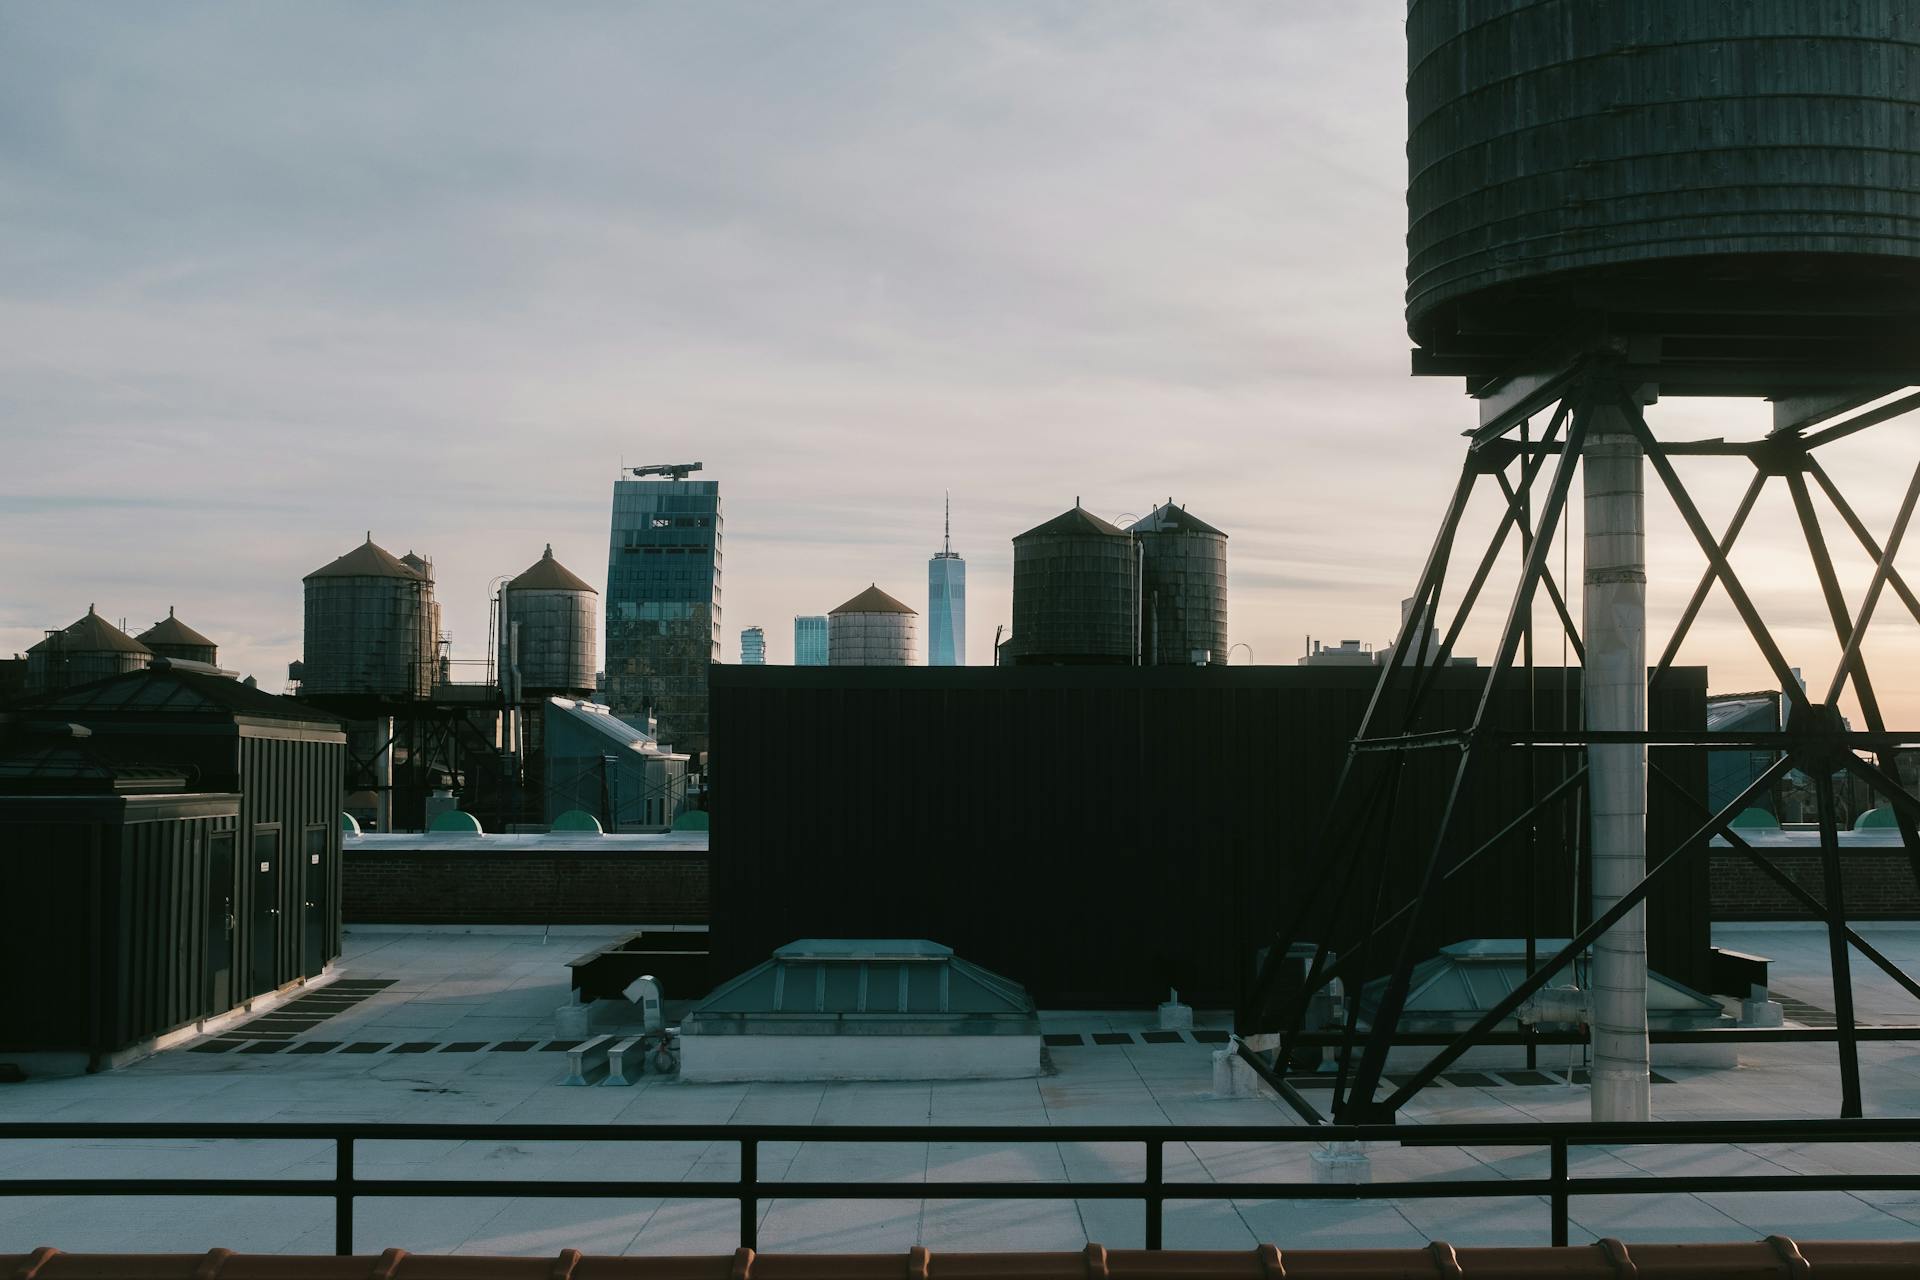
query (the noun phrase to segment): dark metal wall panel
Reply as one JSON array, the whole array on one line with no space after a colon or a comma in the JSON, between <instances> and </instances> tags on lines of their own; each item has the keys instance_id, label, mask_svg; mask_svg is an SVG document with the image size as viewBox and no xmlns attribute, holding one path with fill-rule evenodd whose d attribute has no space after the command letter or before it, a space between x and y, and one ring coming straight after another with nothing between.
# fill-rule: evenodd
<instances>
[{"instance_id":1,"label":"dark metal wall panel","mask_svg":"<svg viewBox=\"0 0 1920 1280\"><path fill-rule=\"evenodd\" d=\"M251 956L257 917L254 897L256 877L248 872L252 835L257 829L277 823L280 831L280 866L277 881L278 936L275 945L275 987L313 973L305 973L303 939L305 867L304 832L311 825L324 825L328 831L326 858L334 865L323 866L321 875L337 886L340 837L340 808L345 780L344 746L302 735L281 736L268 727L243 726L237 743L242 796L240 869L236 899L236 954ZM328 937L322 949L328 960L339 955L339 894L336 888L327 912Z\"/></svg>"},{"instance_id":2,"label":"dark metal wall panel","mask_svg":"<svg viewBox=\"0 0 1920 1280\"><path fill-rule=\"evenodd\" d=\"M741 970L799 936L927 936L1028 984L1044 1004L1136 1004L1164 998L1168 986L1208 1002L1233 1002L1253 956L1296 909L1322 861L1318 829L1376 672L1341 668L972 668L889 672L771 668L715 668L712 859L717 973ZM1540 934L1566 936L1578 893L1557 820L1545 822L1535 854L1513 840L1449 884L1430 911L1430 947L1468 936L1520 936L1531 918ZM1393 906L1410 892L1457 757L1436 750L1409 765L1392 828L1371 838L1390 853L1386 900ZM1708 921L1704 859L1654 895L1649 923L1656 969L1684 982L1704 982ZM1521 752L1494 752L1464 797L1458 847L1469 849L1523 809L1528 777ZM1652 701L1656 726L1700 728L1704 721L1704 671L1677 671ZM1486 672L1446 670L1424 729L1466 722ZM1330 940L1342 945L1364 929L1372 895L1356 888L1323 921ZM1578 723L1577 672L1563 700L1557 671L1539 673L1536 717L1545 726L1564 711ZM1682 809L1656 788L1649 840L1656 854L1688 831ZM1524 686L1509 684L1496 701L1500 723L1525 723ZM830 768L796 767L792 743L797 728ZM1697 794L1704 793L1704 761L1667 761ZM1541 791L1558 778L1550 761L1539 766Z\"/></svg>"},{"instance_id":3,"label":"dark metal wall panel","mask_svg":"<svg viewBox=\"0 0 1920 1280\"><path fill-rule=\"evenodd\" d=\"M9 978L0 988L0 1047L114 1051L224 1010L209 1006L205 964L206 852L212 833L235 830L237 801L229 796L70 800L59 818L42 821L25 818L25 801L0 814L0 901L19 905L0 940L0 968Z\"/></svg>"}]
</instances>

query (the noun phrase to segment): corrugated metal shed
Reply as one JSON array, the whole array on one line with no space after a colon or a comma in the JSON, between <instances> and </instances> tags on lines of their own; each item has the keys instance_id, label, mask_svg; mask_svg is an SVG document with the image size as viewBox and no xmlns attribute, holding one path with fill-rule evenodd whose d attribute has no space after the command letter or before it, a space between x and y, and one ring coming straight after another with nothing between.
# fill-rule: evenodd
<instances>
[{"instance_id":1,"label":"corrugated metal shed","mask_svg":"<svg viewBox=\"0 0 1920 1280\"><path fill-rule=\"evenodd\" d=\"M236 999L266 991L299 977L317 975L339 951L339 881L340 807L346 763L345 730L337 717L293 699L267 693L224 676L163 664L19 703L1 730L12 740L31 722L75 722L92 730L91 747L109 760L187 769L195 790L239 794L236 864L229 882L235 927L234 992Z\"/></svg>"},{"instance_id":2,"label":"corrugated metal shed","mask_svg":"<svg viewBox=\"0 0 1920 1280\"><path fill-rule=\"evenodd\" d=\"M0 751L0 901L14 906L0 939L0 1050L73 1051L96 1067L105 1056L231 1007L235 1003L233 930L227 924L232 903L240 796L193 783L194 769L177 764L130 763L97 743L84 725L38 724L11 735Z\"/></svg>"}]
</instances>

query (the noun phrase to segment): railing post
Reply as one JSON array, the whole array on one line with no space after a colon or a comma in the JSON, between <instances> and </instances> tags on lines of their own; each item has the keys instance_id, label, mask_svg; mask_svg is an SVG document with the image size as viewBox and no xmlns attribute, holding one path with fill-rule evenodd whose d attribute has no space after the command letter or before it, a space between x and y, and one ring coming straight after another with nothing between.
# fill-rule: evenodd
<instances>
[{"instance_id":1,"label":"railing post","mask_svg":"<svg viewBox=\"0 0 1920 1280\"><path fill-rule=\"evenodd\" d=\"M1163 1149L1161 1139L1149 1138L1146 1142L1145 1199L1145 1248L1153 1252L1163 1248L1162 1228L1163 1196Z\"/></svg>"},{"instance_id":2,"label":"railing post","mask_svg":"<svg viewBox=\"0 0 1920 1280\"><path fill-rule=\"evenodd\" d=\"M750 1138L741 1138L740 1143L740 1173L741 1187L740 1210L740 1242L742 1248L757 1249L757 1141Z\"/></svg>"},{"instance_id":3,"label":"railing post","mask_svg":"<svg viewBox=\"0 0 1920 1280\"><path fill-rule=\"evenodd\" d=\"M353 1156L353 1138L344 1136L336 1136L335 1207L335 1228L334 1251L337 1256L350 1256L353 1252L354 1237Z\"/></svg>"},{"instance_id":4,"label":"railing post","mask_svg":"<svg viewBox=\"0 0 1920 1280\"><path fill-rule=\"evenodd\" d=\"M1551 1213L1552 1246L1567 1247L1569 1241L1568 1144L1565 1136L1556 1136L1550 1143Z\"/></svg>"}]
</instances>

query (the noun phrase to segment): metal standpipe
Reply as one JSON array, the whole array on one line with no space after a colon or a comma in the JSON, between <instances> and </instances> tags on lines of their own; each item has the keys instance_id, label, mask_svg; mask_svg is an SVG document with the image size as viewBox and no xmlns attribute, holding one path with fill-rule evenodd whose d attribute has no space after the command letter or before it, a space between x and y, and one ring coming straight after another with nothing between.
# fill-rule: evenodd
<instances>
[{"instance_id":1,"label":"metal standpipe","mask_svg":"<svg viewBox=\"0 0 1920 1280\"><path fill-rule=\"evenodd\" d=\"M1621 408L1596 404L1582 451L1585 519L1584 598L1584 709L1589 731L1647 731L1646 596L1643 451ZM1591 975L1592 1019L1591 1117L1595 1122L1640 1121L1651 1119L1645 908L1642 902L1596 941ZM1647 758L1644 744L1588 745L1591 834L1592 915L1597 918L1633 890L1646 876Z\"/></svg>"}]
</instances>

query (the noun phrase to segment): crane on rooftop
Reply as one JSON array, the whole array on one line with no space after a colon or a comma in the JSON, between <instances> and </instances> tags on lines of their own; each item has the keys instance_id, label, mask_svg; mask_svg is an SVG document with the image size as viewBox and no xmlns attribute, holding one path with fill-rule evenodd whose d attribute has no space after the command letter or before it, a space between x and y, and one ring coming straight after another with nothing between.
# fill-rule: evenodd
<instances>
[{"instance_id":1,"label":"crane on rooftop","mask_svg":"<svg viewBox=\"0 0 1920 1280\"><path fill-rule=\"evenodd\" d=\"M702 470L704 465L700 462L682 464L654 464L630 468L631 474L637 477L650 476L666 476L676 481L684 480L691 472Z\"/></svg>"}]
</instances>

